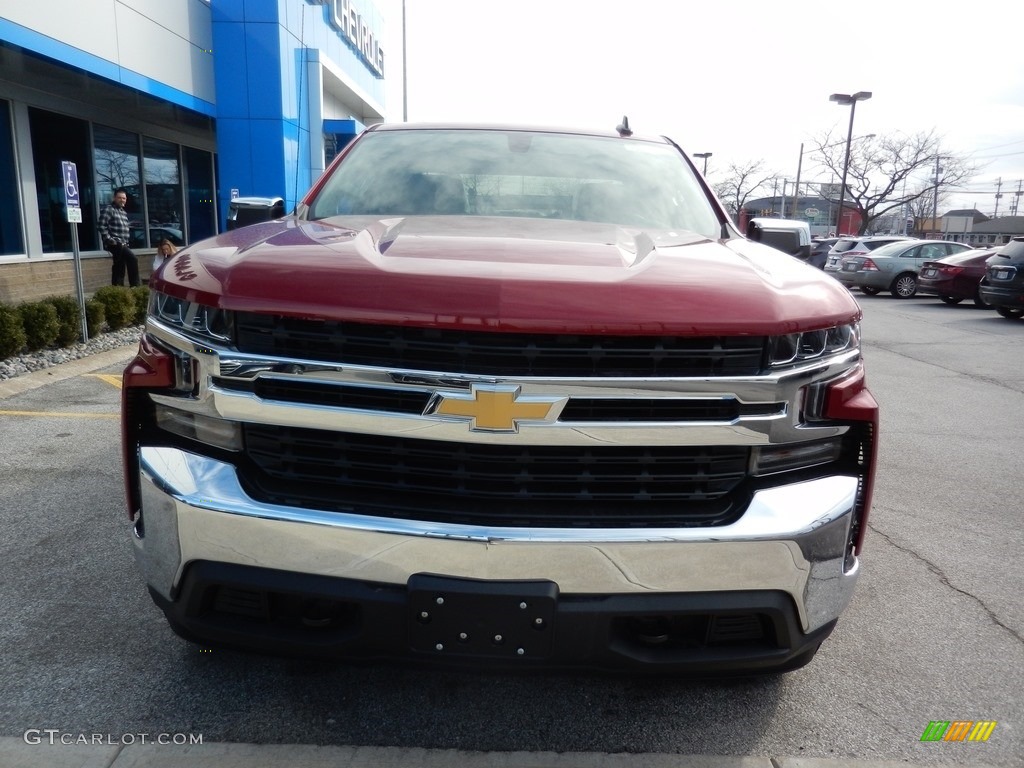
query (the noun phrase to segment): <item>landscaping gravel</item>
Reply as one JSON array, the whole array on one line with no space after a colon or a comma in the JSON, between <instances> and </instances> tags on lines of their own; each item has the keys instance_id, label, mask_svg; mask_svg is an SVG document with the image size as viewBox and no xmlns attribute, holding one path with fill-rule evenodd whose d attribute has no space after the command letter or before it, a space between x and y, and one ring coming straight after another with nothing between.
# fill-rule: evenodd
<instances>
[{"instance_id":1,"label":"landscaping gravel","mask_svg":"<svg viewBox=\"0 0 1024 768\"><path fill-rule=\"evenodd\" d=\"M141 336L143 325L127 327L116 331L99 334L85 343L79 343L69 347L45 350L16 356L0 360L0 381L10 379L20 375L44 369L113 349L136 344Z\"/></svg>"}]
</instances>

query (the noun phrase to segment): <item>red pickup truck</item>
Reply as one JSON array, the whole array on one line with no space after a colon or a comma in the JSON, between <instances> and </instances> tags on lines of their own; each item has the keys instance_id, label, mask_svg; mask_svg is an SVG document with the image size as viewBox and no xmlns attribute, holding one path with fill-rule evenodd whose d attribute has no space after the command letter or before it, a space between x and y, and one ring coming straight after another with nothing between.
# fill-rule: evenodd
<instances>
[{"instance_id":1,"label":"red pickup truck","mask_svg":"<svg viewBox=\"0 0 1024 768\"><path fill-rule=\"evenodd\" d=\"M835 625L855 588L872 489L879 409L865 386L857 301L822 271L740 234L687 156L667 138L543 128L397 124L371 127L350 144L289 216L232 230L181 250L155 273L144 337L123 378L124 468L136 557L151 594L177 633L198 643L344 659L395 658L458 666L598 668L708 675L786 671L807 663Z\"/></svg>"}]
</instances>

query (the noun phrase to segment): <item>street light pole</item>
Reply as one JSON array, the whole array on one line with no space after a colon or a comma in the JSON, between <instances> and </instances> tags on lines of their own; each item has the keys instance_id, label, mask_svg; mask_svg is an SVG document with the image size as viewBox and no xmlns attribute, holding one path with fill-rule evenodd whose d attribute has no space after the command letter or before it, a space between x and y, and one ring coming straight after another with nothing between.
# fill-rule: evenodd
<instances>
[{"instance_id":1,"label":"street light pole","mask_svg":"<svg viewBox=\"0 0 1024 768\"><path fill-rule=\"evenodd\" d=\"M830 95L829 100L842 105L850 105L850 116L844 163L840 189L836 234L841 235L843 208L849 164L856 103L862 100L868 100L872 97L872 92L858 92L852 95L835 93Z\"/></svg>"},{"instance_id":2,"label":"street light pole","mask_svg":"<svg viewBox=\"0 0 1024 768\"><path fill-rule=\"evenodd\" d=\"M693 157L703 159L703 175L706 176L707 172L708 159L714 154L710 152L704 152L702 153L694 153Z\"/></svg>"},{"instance_id":3,"label":"street light pole","mask_svg":"<svg viewBox=\"0 0 1024 768\"><path fill-rule=\"evenodd\" d=\"M940 181L940 175L943 169L940 166L940 156L936 155L935 181L933 197L931 231L931 238L938 238L936 232L937 228L937 203Z\"/></svg>"},{"instance_id":4,"label":"street light pole","mask_svg":"<svg viewBox=\"0 0 1024 768\"><path fill-rule=\"evenodd\" d=\"M793 215L795 215L799 205L799 190L801 181L802 165L802 160L804 153L804 143L801 143L798 162L798 166L794 188L792 207ZM827 222L830 229L831 228L832 218L832 202L830 198L829 203L829 214ZM857 141L874 138L877 134L870 133L865 135L857 137ZM837 146L844 142L837 143L818 147L822 151ZM830 183L834 183L834 174Z\"/></svg>"}]
</instances>

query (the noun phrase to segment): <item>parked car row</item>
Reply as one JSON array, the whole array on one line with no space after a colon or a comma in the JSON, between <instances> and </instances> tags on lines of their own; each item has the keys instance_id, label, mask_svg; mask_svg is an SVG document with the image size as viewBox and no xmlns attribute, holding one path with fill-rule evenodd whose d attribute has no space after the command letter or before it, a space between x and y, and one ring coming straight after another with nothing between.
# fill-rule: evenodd
<instances>
[{"instance_id":1,"label":"parked car row","mask_svg":"<svg viewBox=\"0 0 1024 768\"><path fill-rule=\"evenodd\" d=\"M915 295L918 289L918 275L923 262L938 260L957 253L971 250L967 244L937 240L921 240L902 239L862 252L848 251L833 268L826 264L826 271L849 288L858 288L867 295L875 295L884 290L899 298L909 298Z\"/></svg>"},{"instance_id":2,"label":"parked car row","mask_svg":"<svg viewBox=\"0 0 1024 768\"><path fill-rule=\"evenodd\" d=\"M963 243L939 240L923 240L898 236L866 236L857 238L847 237L835 239L824 258L823 270L851 290L856 288L868 296L888 290L895 298L909 298L919 294L936 296L946 304L955 305L969 299L978 307L993 307L1001 316L1011 319L1024 318L1024 237L1015 238L1005 245L975 249ZM810 263L822 256L829 238L812 243Z\"/></svg>"}]
</instances>

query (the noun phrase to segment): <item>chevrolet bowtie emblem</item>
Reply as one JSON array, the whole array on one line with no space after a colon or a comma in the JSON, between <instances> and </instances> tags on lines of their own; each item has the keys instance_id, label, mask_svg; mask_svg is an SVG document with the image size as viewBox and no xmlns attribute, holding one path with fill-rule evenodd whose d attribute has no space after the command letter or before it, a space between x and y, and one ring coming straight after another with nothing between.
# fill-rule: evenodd
<instances>
[{"instance_id":1,"label":"chevrolet bowtie emblem","mask_svg":"<svg viewBox=\"0 0 1024 768\"><path fill-rule=\"evenodd\" d=\"M453 392L436 392L428 412L438 415L470 419L470 429L476 431L518 432L518 422L522 420L544 421L548 419L553 407L565 398L535 397L519 397L520 387L507 385L472 385L471 393Z\"/></svg>"}]
</instances>

